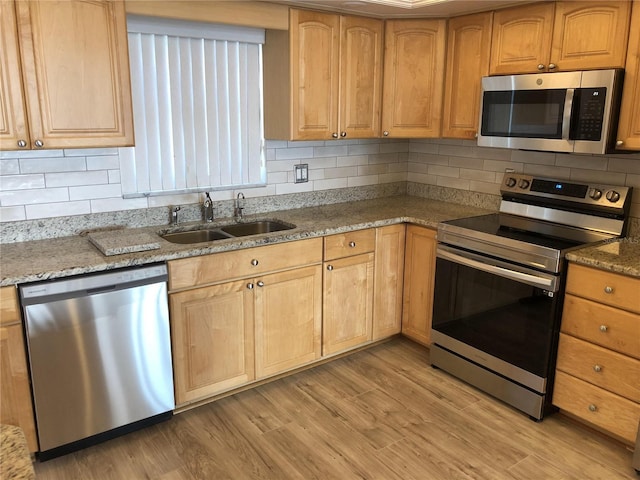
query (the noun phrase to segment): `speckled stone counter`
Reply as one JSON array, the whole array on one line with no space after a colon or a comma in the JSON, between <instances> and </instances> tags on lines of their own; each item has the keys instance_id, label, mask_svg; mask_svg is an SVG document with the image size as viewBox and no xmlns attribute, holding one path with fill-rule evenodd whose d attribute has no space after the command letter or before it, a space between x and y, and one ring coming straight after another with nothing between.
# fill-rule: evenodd
<instances>
[{"instance_id":1,"label":"speckled stone counter","mask_svg":"<svg viewBox=\"0 0 640 480\"><path fill-rule=\"evenodd\" d=\"M4 479L19 480L24 480L35 479L35 474L32 462L23 432L19 427L4 424L0 424L0 478Z\"/></svg>"},{"instance_id":2,"label":"speckled stone counter","mask_svg":"<svg viewBox=\"0 0 640 480\"><path fill-rule=\"evenodd\" d=\"M567 254L567 259L573 262L602 269L635 277L640 277L640 237L622 239L591 247L586 247L582 249L576 250Z\"/></svg>"},{"instance_id":3,"label":"speckled stone counter","mask_svg":"<svg viewBox=\"0 0 640 480\"><path fill-rule=\"evenodd\" d=\"M198 223L185 223L176 228L165 225L132 229L123 229L122 233L129 237L133 234L144 234L145 238L152 236L160 243L160 248L146 251L106 256L84 235L6 244L0 245L0 286L4 286L144 264L263 245L345 232L351 230L408 222L436 228L438 223L445 220L489 213L489 210L410 196L397 196L281 211L254 216L248 215L244 221L271 219L276 219L296 225L292 230L215 241L206 243L184 245L169 243L157 234L171 230L186 230L197 227ZM212 228L233 222L228 217L207 225Z\"/></svg>"}]
</instances>

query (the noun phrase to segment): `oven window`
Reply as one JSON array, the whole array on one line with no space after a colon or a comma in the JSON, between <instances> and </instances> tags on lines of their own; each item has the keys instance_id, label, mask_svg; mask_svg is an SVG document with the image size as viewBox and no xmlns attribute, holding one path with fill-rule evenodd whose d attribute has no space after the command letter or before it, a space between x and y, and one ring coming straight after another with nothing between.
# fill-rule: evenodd
<instances>
[{"instance_id":1,"label":"oven window","mask_svg":"<svg viewBox=\"0 0 640 480\"><path fill-rule=\"evenodd\" d=\"M557 305L556 296L550 297L547 291L446 260L437 258L433 318L433 329L484 352L541 377L547 377L552 348L555 348L554 333Z\"/></svg>"},{"instance_id":2,"label":"oven window","mask_svg":"<svg viewBox=\"0 0 640 480\"><path fill-rule=\"evenodd\" d=\"M514 137L555 139L562 139L562 123L566 93L566 89L557 89L553 90L484 91L483 96L482 126L481 130L482 136Z\"/></svg>"}]
</instances>

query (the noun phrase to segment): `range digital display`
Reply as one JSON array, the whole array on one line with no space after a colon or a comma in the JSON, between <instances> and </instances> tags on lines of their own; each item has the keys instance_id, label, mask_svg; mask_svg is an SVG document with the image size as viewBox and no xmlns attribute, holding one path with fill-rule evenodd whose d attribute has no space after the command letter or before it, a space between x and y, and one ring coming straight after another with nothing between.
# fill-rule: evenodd
<instances>
[{"instance_id":1,"label":"range digital display","mask_svg":"<svg viewBox=\"0 0 640 480\"><path fill-rule=\"evenodd\" d=\"M530 191L535 192L547 193L552 194L575 198L585 198L588 190L588 185L576 184L564 182L537 179L533 179L531 186Z\"/></svg>"}]
</instances>

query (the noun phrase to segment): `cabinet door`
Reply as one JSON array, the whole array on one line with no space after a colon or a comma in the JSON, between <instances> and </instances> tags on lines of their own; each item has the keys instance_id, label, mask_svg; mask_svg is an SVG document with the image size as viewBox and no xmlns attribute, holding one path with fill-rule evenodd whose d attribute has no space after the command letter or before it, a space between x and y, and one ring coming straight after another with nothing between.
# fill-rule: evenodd
<instances>
[{"instance_id":1,"label":"cabinet door","mask_svg":"<svg viewBox=\"0 0 640 480\"><path fill-rule=\"evenodd\" d=\"M377 228L376 233L374 296L373 325L372 339L376 340L396 334L401 332L404 260L405 240L405 224Z\"/></svg>"},{"instance_id":2,"label":"cabinet door","mask_svg":"<svg viewBox=\"0 0 640 480\"><path fill-rule=\"evenodd\" d=\"M340 138L367 138L378 137L380 132L380 125L382 82L383 21L359 17L343 16L340 20L341 25L340 56Z\"/></svg>"},{"instance_id":3,"label":"cabinet door","mask_svg":"<svg viewBox=\"0 0 640 480\"><path fill-rule=\"evenodd\" d=\"M622 103L620 112L618 132L618 143L617 148L628 150L640 150L640 0L634 0L626 63L625 76L623 90Z\"/></svg>"},{"instance_id":4,"label":"cabinet door","mask_svg":"<svg viewBox=\"0 0 640 480\"><path fill-rule=\"evenodd\" d=\"M44 148L77 148L133 145L133 128L124 1L88 0L37 1L34 2L17 1L17 16L27 108L32 141L31 146L39 147L39 141Z\"/></svg>"},{"instance_id":5,"label":"cabinet door","mask_svg":"<svg viewBox=\"0 0 640 480\"><path fill-rule=\"evenodd\" d=\"M607 1L603 2L585 1L573 2L557 2L552 40L551 62L557 65L557 70L567 71L572 70L583 70L603 68L624 68L630 19L631 1Z\"/></svg>"},{"instance_id":6,"label":"cabinet door","mask_svg":"<svg viewBox=\"0 0 640 480\"><path fill-rule=\"evenodd\" d=\"M261 277L256 283L255 292L256 317L255 321L256 378L262 378L300 366L320 358L321 352L322 296L322 265L316 265Z\"/></svg>"},{"instance_id":7,"label":"cabinet door","mask_svg":"<svg viewBox=\"0 0 640 480\"><path fill-rule=\"evenodd\" d=\"M340 17L337 15L292 9L290 13L290 50L292 103L291 107L292 123L292 138L298 140L321 139L331 139L334 133L337 137L338 127L339 52L339 29Z\"/></svg>"},{"instance_id":8,"label":"cabinet door","mask_svg":"<svg viewBox=\"0 0 640 480\"><path fill-rule=\"evenodd\" d=\"M481 88L481 77L489 75L489 68L491 37L492 12L456 17L449 20L448 31L448 45L442 133L443 137L469 139L473 140L476 136L478 128Z\"/></svg>"},{"instance_id":9,"label":"cabinet door","mask_svg":"<svg viewBox=\"0 0 640 480\"><path fill-rule=\"evenodd\" d=\"M392 20L386 22L385 33L385 46L382 123L383 136L413 138L440 137L445 60L446 20Z\"/></svg>"},{"instance_id":10,"label":"cabinet door","mask_svg":"<svg viewBox=\"0 0 640 480\"><path fill-rule=\"evenodd\" d=\"M541 70L546 70L549 62L554 13L554 3L544 3L494 11L491 50L490 73L494 75L518 73L535 73Z\"/></svg>"},{"instance_id":11,"label":"cabinet door","mask_svg":"<svg viewBox=\"0 0 640 480\"><path fill-rule=\"evenodd\" d=\"M201 288L170 294L170 307L176 400L178 405L198 399L208 397L251 381L255 378L254 371L254 321L253 290L247 287L248 281L237 281L214 286Z\"/></svg>"},{"instance_id":12,"label":"cabinet door","mask_svg":"<svg viewBox=\"0 0 640 480\"><path fill-rule=\"evenodd\" d=\"M29 146L29 135L23 94L16 21L14 2L3 0L0 3L0 133L0 150L25 148Z\"/></svg>"},{"instance_id":13,"label":"cabinet door","mask_svg":"<svg viewBox=\"0 0 640 480\"><path fill-rule=\"evenodd\" d=\"M325 263L324 280L322 354L326 356L353 348L370 341L372 337L372 320L374 265L374 253L359 255L335 260Z\"/></svg>"},{"instance_id":14,"label":"cabinet door","mask_svg":"<svg viewBox=\"0 0 640 480\"><path fill-rule=\"evenodd\" d=\"M35 428L29 375L25 347L25 343L17 299L16 289L12 287L2 287L0 291L0 413L0 423L22 427L30 453L38 451L38 445Z\"/></svg>"},{"instance_id":15,"label":"cabinet door","mask_svg":"<svg viewBox=\"0 0 640 480\"><path fill-rule=\"evenodd\" d=\"M425 345L430 345L435 268L436 231L415 225L408 225L407 230L405 257L404 297L402 324L402 333L412 339Z\"/></svg>"}]
</instances>

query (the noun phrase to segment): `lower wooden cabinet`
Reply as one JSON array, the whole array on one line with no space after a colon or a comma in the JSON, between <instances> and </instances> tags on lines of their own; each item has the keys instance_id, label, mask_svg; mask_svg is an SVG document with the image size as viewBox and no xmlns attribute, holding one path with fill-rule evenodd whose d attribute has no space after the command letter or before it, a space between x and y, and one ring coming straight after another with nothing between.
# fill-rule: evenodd
<instances>
[{"instance_id":1,"label":"lower wooden cabinet","mask_svg":"<svg viewBox=\"0 0 640 480\"><path fill-rule=\"evenodd\" d=\"M430 345L433 297L434 287L436 240L436 231L431 229L415 225L408 225L406 235L403 312L402 317L402 334L424 345Z\"/></svg>"},{"instance_id":2,"label":"lower wooden cabinet","mask_svg":"<svg viewBox=\"0 0 640 480\"><path fill-rule=\"evenodd\" d=\"M17 292L15 287L2 287L0 293L0 423L18 426L22 428L26 438L30 453L38 451L38 446L33 409L24 337L17 299Z\"/></svg>"}]
</instances>

